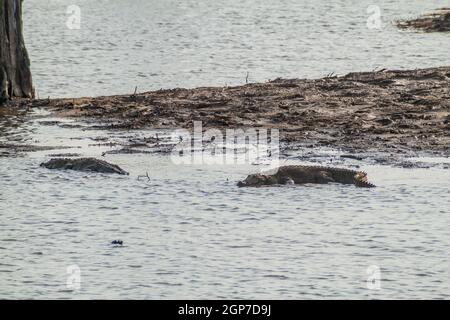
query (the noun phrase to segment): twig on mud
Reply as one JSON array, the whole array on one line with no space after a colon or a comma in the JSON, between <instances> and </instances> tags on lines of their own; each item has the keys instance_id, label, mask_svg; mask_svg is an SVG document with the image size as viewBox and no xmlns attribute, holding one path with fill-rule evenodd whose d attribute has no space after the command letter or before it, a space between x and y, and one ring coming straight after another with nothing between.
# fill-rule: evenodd
<instances>
[{"instance_id":1,"label":"twig on mud","mask_svg":"<svg viewBox=\"0 0 450 320\"><path fill-rule=\"evenodd\" d=\"M146 175L138 175L137 180L140 181L138 180L142 177L144 177L142 178L147 177L148 181L150 181L150 178L147 170Z\"/></svg>"},{"instance_id":2,"label":"twig on mud","mask_svg":"<svg viewBox=\"0 0 450 320\"><path fill-rule=\"evenodd\" d=\"M379 66L375 67L372 71L373 72L383 72L387 70L386 68L383 68L379 70L376 70L380 67Z\"/></svg>"},{"instance_id":3,"label":"twig on mud","mask_svg":"<svg viewBox=\"0 0 450 320\"><path fill-rule=\"evenodd\" d=\"M245 82L246 80L246 84L248 84L249 74L249 72L247 72Z\"/></svg>"}]
</instances>

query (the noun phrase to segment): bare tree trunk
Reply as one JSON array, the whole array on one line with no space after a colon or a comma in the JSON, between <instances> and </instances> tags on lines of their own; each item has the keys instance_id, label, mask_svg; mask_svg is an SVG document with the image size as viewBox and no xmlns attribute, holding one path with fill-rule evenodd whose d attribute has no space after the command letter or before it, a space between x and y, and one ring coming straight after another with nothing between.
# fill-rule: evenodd
<instances>
[{"instance_id":1,"label":"bare tree trunk","mask_svg":"<svg viewBox=\"0 0 450 320\"><path fill-rule=\"evenodd\" d=\"M22 0L0 0L0 103L13 97L33 97L32 79L31 75L29 58L25 47L22 32Z\"/></svg>"}]
</instances>

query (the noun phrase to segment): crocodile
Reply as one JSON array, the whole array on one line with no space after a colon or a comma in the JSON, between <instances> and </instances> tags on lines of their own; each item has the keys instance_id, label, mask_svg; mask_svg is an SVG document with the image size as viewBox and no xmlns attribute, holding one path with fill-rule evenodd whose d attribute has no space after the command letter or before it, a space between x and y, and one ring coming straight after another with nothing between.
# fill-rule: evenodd
<instances>
[{"instance_id":1,"label":"crocodile","mask_svg":"<svg viewBox=\"0 0 450 320\"><path fill-rule=\"evenodd\" d=\"M375 186L367 181L367 175L365 172L339 168L316 166L292 165L287 166L282 166L277 169L275 173L271 174L268 172L266 173L250 174L245 180L237 182L239 187L254 186L254 187L267 185L288 184L305 184L309 183L322 184L332 183L351 184L360 187L366 187L370 188Z\"/></svg>"},{"instance_id":2,"label":"crocodile","mask_svg":"<svg viewBox=\"0 0 450 320\"><path fill-rule=\"evenodd\" d=\"M99 159L93 158L54 158L42 164L39 166L51 169L72 170L90 172L110 173L114 173L124 175L128 175L128 172L125 171L118 166Z\"/></svg>"}]
</instances>

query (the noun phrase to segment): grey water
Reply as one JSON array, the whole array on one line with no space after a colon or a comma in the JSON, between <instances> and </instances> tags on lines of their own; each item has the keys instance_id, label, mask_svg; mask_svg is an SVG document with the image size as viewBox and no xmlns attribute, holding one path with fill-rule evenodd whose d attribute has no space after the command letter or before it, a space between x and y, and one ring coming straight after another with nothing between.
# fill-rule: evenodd
<instances>
[{"instance_id":1,"label":"grey water","mask_svg":"<svg viewBox=\"0 0 450 320\"><path fill-rule=\"evenodd\" d=\"M339 158L340 150L313 150L314 158L304 160L305 150L292 151L282 162L333 164L365 170L377 188L367 189L332 184L248 189L236 187L236 182L257 169L256 165L177 165L168 154L104 154L119 147L98 143L103 136L120 143L135 135L154 137L155 130L132 131L85 130L72 120L60 120L75 126L42 125L42 121L56 120L39 109L25 117L0 114L0 143L32 144L42 146L71 146L67 149L0 154L0 298L83 299L188 299L201 298L310 299L314 298L349 299L431 298L445 299L450 297L450 213L449 158L413 157L408 160L430 163L430 168L409 169ZM67 8L73 1L24 1L25 34L37 90L42 97L83 96L133 92L136 85L140 91L180 86L187 87L244 83L248 71L251 82L280 77L320 77L332 72L339 74L377 68L415 68L450 64L448 35L398 31L389 23L393 20L443 6L443 1L378 1L382 22L381 30L368 29L366 22L371 1L117 1L76 1L82 12L80 30L67 29ZM74 153L101 158L119 165L130 172L130 176L119 176L48 170L38 165L56 153ZM116 238L125 241L123 246L109 245Z\"/></svg>"},{"instance_id":2,"label":"grey water","mask_svg":"<svg viewBox=\"0 0 450 320\"><path fill-rule=\"evenodd\" d=\"M398 19L415 17L424 12L449 5L445 0L385 0L381 1L363 0L279 0L275 1L237 0L76 0L29 0L24 3L24 18L25 38L31 58L35 86L40 97L61 97L88 96L133 93L137 86L139 92L163 88L236 85L245 83L247 75L250 82L261 82L279 77L288 78L311 78L322 77L332 73L340 75L354 71L371 71L375 69L409 69L450 65L448 34L399 31L392 23ZM76 5L79 9L74 11L71 5ZM379 15L379 28L375 22Z\"/></svg>"}]
</instances>

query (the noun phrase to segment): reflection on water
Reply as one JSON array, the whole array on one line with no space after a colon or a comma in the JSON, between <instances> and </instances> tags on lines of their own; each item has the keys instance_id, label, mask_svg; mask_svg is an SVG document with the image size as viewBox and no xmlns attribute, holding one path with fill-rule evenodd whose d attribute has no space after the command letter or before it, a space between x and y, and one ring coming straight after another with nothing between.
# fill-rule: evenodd
<instances>
[{"instance_id":1,"label":"reflection on water","mask_svg":"<svg viewBox=\"0 0 450 320\"><path fill-rule=\"evenodd\" d=\"M340 159L338 151L315 150L316 161L349 167L359 165L378 187L374 189L362 189L351 186L329 185L290 186L267 188L236 188L236 182L257 169L253 165L176 166L167 155L149 154L100 154L120 147L120 141L127 141L135 135L155 136L155 131L138 131L111 132L70 127L71 121L62 119L66 126L50 125L55 119L45 117L45 113L37 112L34 118L28 119L23 126L27 139L38 145L69 145L73 149L32 152L21 158L1 157L0 162L0 298L321 298L450 298L448 249L450 244L449 186L450 172L441 166L429 169L404 169L373 165L356 160ZM119 165L130 172L130 176L120 176L46 170L38 165L52 154L59 152L95 156ZM80 290L67 288L67 267L75 265L81 269ZM381 269L380 290L369 290L366 284L374 265ZM300 150L290 153L288 162L297 163L304 156ZM124 240L123 248L108 244L115 239ZM119 144L114 146L101 144L105 137ZM449 159L434 159L439 162L449 163ZM149 179L137 179L148 172Z\"/></svg>"},{"instance_id":2,"label":"reflection on water","mask_svg":"<svg viewBox=\"0 0 450 320\"><path fill-rule=\"evenodd\" d=\"M3 137L7 132L12 132L19 128L20 122L19 113L16 109L4 107L5 106L1 106L0 109L0 133Z\"/></svg>"},{"instance_id":3,"label":"reflection on water","mask_svg":"<svg viewBox=\"0 0 450 320\"><path fill-rule=\"evenodd\" d=\"M6 147L11 145L11 143L16 144L22 144L30 139L29 133L31 133L25 128L24 123L26 120L26 116L25 118L26 111L8 107L0 106L0 157L5 156L12 156L17 155L11 149Z\"/></svg>"}]
</instances>

